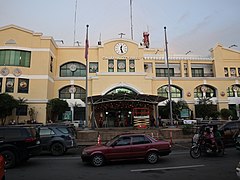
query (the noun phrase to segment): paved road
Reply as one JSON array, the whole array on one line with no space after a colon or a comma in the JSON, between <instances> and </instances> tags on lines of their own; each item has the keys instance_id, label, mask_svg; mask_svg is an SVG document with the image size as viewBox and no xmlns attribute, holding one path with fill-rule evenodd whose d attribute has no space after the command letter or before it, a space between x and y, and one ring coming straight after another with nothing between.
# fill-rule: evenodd
<instances>
[{"instance_id":1,"label":"paved road","mask_svg":"<svg viewBox=\"0 0 240 180\"><path fill-rule=\"evenodd\" d=\"M192 180L190 179L199 180L213 179L224 180L236 180L238 179L235 172L235 168L240 158L240 152L233 148L228 148L224 157L202 157L199 159L192 159L189 154L189 150L185 146L174 150L169 156L161 157L159 163L152 165L148 164L143 161L117 162L109 164L105 166L97 168L91 166L87 164L83 164L79 155L81 149L69 151L67 155L59 157L53 157L47 154L42 155L31 159L25 164L13 169L9 169L7 172L7 180L61 180L79 180L77 179L86 180L90 179L113 180L130 180L134 179L141 180L154 180L158 179L171 180Z\"/></svg>"}]
</instances>

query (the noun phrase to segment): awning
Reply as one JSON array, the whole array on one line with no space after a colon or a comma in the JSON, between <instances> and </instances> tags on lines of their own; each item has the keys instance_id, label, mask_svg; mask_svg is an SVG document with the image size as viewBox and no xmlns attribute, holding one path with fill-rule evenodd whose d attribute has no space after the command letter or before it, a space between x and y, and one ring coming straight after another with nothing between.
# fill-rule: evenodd
<instances>
[{"instance_id":1,"label":"awning","mask_svg":"<svg viewBox=\"0 0 240 180\"><path fill-rule=\"evenodd\" d=\"M149 103L154 104L158 104L158 103L163 101L167 99L166 97L157 96L153 95L141 94L111 94L109 95L100 95L92 96L88 97L88 102L93 104L93 105L97 104L110 102L125 101L133 101Z\"/></svg>"}]
</instances>

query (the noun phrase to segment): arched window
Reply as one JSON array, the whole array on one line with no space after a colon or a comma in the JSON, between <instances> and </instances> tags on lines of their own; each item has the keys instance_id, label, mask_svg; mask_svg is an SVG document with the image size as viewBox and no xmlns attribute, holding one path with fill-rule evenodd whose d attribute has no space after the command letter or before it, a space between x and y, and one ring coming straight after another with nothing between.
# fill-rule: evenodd
<instances>
[{"instance_id":1,"label":"arched window","mask_svg":"<svg viewBox=\"0 0 240 180\"><path fill-rule=\"evenodd\" d=\"M176 86L171 86L171 97L174 98L182 98L182 90ZM164 85L166 86L163 86L157 89L157 93L159 97L160 96L168 98L168 85Z\"/></svg>"},{"instance_id":2,"label":"arched window","mask_svg":"<svg viewBox=\"0 0 240 180\"><path fill-rule=\"evenodd\" d=\"M76 62L70 62L63 64L60 68L60 77L85 77L86 75L86 66L83 64Z\"/></svg>"},{"instance_id":3,"label":"arched window","mask_svg":"<svg viewBox=\"0 0 240 180\"><path fill-rule=\"evenodd\" d=\"M240 97L240 89L239 85L233 85L227 88L227 93L228 97L236 97L234 96Z\"/></svg>"},{"instance_id":4,"label":"arched window","mask_svg":"<svg viewBox=\"0 0 240 180\"><path fill-rule=\"evenodd\" d=\"M70 85L72 86L66 86L59 90L59 98L62 99L69 99L73 98L74 99L80 99L84 102L85 102L86 92L86 90L81 87L77 86L76 86ZM73 94L73 96L70 95Z\"/></svg>"},{"instance_id":5,"label":"arched window","mask_svg":"<svg viewBox=\"0 0 240 180\"><path fill-rule=\"evenodd\" d=\"M194 98L201 98L205 96L206 97L211 97L209 98L216 97L216 90L214 89L215 88L208 85L201 85L197 87L194 89Z\"/></svg>"},{"instance_id":6,"label":"arched window","mask_svg":"<svg viewBox=\"0 0 240 180\"><path fill-rule=\"evenodd\" d=\"M129 88L125 87L118 87L116 88L115 88L107 92L106 95L115 94L137 94L137 93Z\"/></svg>"},{"instance_id":7,"label":"arched window","mask_svg":"<svg viewBox=\"0 0 240 180\"><path fill-rule=\"evenodd\" d=\"M76 90L76 92L74 94L74 99L80 99L84 102L85 102L86 94L86 90L81 87L75 86Z\"/></svg>"}]
</instances>

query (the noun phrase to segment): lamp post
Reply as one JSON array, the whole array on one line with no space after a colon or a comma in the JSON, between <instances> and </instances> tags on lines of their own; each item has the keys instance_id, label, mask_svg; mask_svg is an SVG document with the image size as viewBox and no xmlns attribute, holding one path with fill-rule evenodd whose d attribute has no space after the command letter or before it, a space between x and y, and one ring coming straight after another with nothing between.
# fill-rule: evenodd
<instances>
[{"instance_id":1,"label":"lamp post","mask_svg":"<svg viewBox=\"0 0 240 180\"><path fill-rule=\"evenodd\" d=\"M168 52L168 45L166 31L166 27L164 27L165 39L165 46L166 50L165 48L166 54L166 58L168 73L168 93L170 108L170 113L169 111L170 115L170 122L171 126L173 126L173 122L172 109L172 99L171 94L170 75L169 67Z\"/></svg>"}]
</instances>

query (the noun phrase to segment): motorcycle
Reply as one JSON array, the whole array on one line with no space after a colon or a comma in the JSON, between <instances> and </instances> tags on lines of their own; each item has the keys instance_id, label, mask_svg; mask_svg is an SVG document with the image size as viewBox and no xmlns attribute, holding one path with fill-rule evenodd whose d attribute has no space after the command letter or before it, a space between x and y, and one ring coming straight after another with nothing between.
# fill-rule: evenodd
<instances>
[{"instance_id":1,"label":"motorcycle","mask_svg":"<svg viewBox=\"0 0 240 180\"><path fill-rule=\"evenodd\" d=\"M202 133L198 138L196 142L194 143L193 144L190 150L190 156L195 159L199 158L200 157L204 154L209 155L223 156L224 154L224 146L222 140L221 142L221 138L217 143L217 145L213 145L210 141L209 143L209 139L206 139Z\"/></svg>"}]
</instances>

